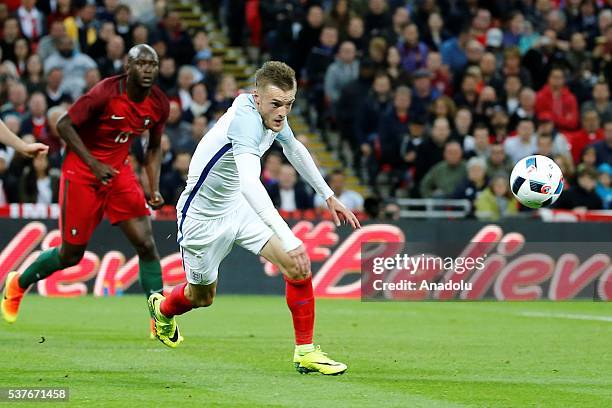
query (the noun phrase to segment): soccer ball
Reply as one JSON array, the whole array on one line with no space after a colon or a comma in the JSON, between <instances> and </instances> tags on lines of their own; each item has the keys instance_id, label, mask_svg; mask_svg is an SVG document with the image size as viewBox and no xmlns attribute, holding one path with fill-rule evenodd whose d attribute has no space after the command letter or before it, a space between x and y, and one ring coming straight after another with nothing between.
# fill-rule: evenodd
<instances>
[{"instance_id":1,"label":"soccer ball","mask_svg":"<svg viewBox=\"0 0 612 408\"><path fill-rule=\"evenodd\" d=\"M551 205L557 200L563 190L564 182L562 172L556 163L551 159L547 157L539 155L532 155L524 158L517 162L511 173L510 180L510 184L511 190L520 203L530 208L538 208Z\"/></svg>"}]
</instances>

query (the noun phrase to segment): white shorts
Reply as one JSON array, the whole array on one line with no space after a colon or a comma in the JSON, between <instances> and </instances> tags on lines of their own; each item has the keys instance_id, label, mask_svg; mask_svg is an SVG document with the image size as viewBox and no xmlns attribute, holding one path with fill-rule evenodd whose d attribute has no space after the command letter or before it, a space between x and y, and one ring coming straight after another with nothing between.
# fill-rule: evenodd
<instances>
[{"instance_id":1,"label":"white shorts","mask_svg":"<svg viewBox=\"0 0 612 408\"><path fill-rule=\"evenodd\" d=\"M179 231L178 235L187 281L192 284L207 285L216 281L218 276L218 269L221 262L229 253L235 243L257 255L273 235L272 231L245 201L245 205L241 205L224 217L202 220L191 218L187 215L181 228L181 219L178 219Z\"/></svg>"}]
</instances>

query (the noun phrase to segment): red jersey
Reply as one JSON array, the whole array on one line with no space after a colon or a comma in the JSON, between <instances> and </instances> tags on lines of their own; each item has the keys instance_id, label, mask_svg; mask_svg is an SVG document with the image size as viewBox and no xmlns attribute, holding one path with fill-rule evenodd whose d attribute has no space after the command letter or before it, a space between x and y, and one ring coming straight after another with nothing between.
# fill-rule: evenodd
<instances>
[{"instance_id":1,"label":"red jersey","mask_svg":"<svg viewBox=\"0 0 612 408\"><path fill-rule=\"evenodd\" d=\"M144 131L149 130L151 136L162 134L169 111L169 103L166 97L158 87L154 85L149 95L141 102L135 102L129 99L127 93L127 74L107 78L96 85L88 92L77 100L67 112L70 117L81 139L93 157L100 161L120 170L125 163L133 138L141 135ZM98 182L97 178L93 175L90 169L75 152L68 150L64 161L62 170L66 179L78 182Z\"/></svg>"}]
</instances>

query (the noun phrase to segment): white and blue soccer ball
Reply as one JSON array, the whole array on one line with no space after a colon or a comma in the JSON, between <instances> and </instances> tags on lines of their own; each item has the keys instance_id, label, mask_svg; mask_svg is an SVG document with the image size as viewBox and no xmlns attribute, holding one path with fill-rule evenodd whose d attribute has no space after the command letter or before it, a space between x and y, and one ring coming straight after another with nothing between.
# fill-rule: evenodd
<instances>
[{"instance_id":1,"label":"white and blue soccer ball","mask_svg":"<svg viewBox=\"0 0 612 408\"><path fill-rule=\"evenodd\" d=\"M545 156L537 155L532 155L519 160L513 168L510 178L510 184L511 190L520 203L530 208L539 208L551 205L558 199L563 190L564 181L562 172L558 165L551 159Z\"/></svg>"}]
</instances>

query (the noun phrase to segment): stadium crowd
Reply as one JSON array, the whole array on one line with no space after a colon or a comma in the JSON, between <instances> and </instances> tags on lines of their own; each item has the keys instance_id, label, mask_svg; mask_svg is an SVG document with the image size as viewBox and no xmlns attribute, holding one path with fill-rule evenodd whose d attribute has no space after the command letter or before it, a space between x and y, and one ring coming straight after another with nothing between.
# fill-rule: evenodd
<instances>
[{"instance_id":1,"label":"stadium crowd","mask_svg":"<svg viewBox=\"0 0 612 408\"><path fill-rule=\"evenodd\" d=\"M396 207L382 206L377 196L390 203L397 193L408 197L469 199L473 204L472 215L492 220L521 211L508 188L508 174L516 160L537 153L555 159L565 175L565 190L556 206L560 208L612 208L612 103L609 96L612 83L612 0L512 0L503 2L468 0L344 0L236 1L201 2L221 20L232 45L245 47L256 63L268 58L285 61L295 69L307 108L303 113L313 128L321 132L344 165L351 168L375 195L367 199L346 188L344 171L327 169L328 183L344 203L352 209L397 214ZM22 139L42 141L50 146L49 158L27 159L0 145L0 206L10 202L56 203L63 146L54 124L72 102L102 79L122 72L127 50L136 43L150 43L160 55L159 86L170 98L170 113L163 138L162 193L167 203L175 203L184 185L191 156L199 140L231 104L239 91L236 79L225 71L223 57L213 54L207 31L183 29L179 14L171 10L165 1L8 0L0 4L0 118ZM324 206L276 150L265 156L262 179L277 207L288 211ZM138 171L147 136L135 141L130 158ZM381 180L389 184L388 191L379 189ZM307 136L297 135L307 145ZM327 138L331 131L339 137Z\"/></svg>"}]
</instances>

